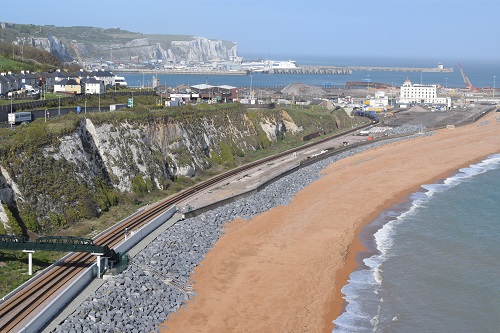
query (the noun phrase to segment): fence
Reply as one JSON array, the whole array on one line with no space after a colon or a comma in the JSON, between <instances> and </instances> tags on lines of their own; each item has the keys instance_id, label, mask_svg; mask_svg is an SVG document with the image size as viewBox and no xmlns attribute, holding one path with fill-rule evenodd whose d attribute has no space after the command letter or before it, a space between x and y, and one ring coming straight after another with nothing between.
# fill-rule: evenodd
<instances>
[{"instance_id":1,"label":"fence","mask_svg":"<svg viewBox=\"0 0 500 333\"><path fill-rule=\"evenodd\" d=\"M64 103L68 101L73 102L75 101L89 99L92 95L72 95L70 96L62 97L54 99L44 100L29 101L17 102L13 102L12 104L2 105L0 107L0 114L9 113L11 112L11 107L13 112L24 110L31 110L39 108L44 108L48 105L52 105L59 102ZM132 95L132 92L128 91L124 92L116 91L118 92L106 92L100 96L115 96ZM140 95L153 95L157 92L152 90L151 91L143 90L141 91L134 91L133 95L137 96Z\"/></svg>"}]
</instances>

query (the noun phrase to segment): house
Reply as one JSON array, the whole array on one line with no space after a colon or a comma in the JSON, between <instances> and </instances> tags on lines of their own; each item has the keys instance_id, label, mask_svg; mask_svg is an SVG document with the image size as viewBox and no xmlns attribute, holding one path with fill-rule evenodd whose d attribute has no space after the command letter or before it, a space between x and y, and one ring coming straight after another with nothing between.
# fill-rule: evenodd
<instances>
[{"instance_id":1,"label":"house","mask_svg":"<svg viewBox=\"0 0 500 333\"><path fill-rule=\"evenodd\" d=\"M6 79L7 83L7 92L11 91L15 91L19 90L20 86L20 85L16 77L11 73L13 72L10 72L6 73L1 73L2 76Z\"/></svg>"},{"instance_id":2,"label":"house","mask_svg":"<svg viewBox=\"0 0 500 333\"><path fill-rule=\"evenodd\" d=\"M54 88L57 83L65 79L69 79L62 73L58 69L57 71L49 73L42 73L41 76L42 79L45 83L45 87L46 91L54 91Z\"/></svg>"},{"instance_id":3,"label":"house","mask_svg":"<svg viewBox=\"0 0 500 333\"><path fill-rule=\"evenodd\" d=\"M17 79L21 86L26 86L24 85L31 86L36 86L37 82L38 83L36 79L36 74L35 76L28 71L26 71L22 70L21 72L15 75Z\"/></svg>"},{"instance_id":4,"label":"house","mask_svg":"<svg viewBox=\"0 0 500 333\"><path fill-rule=\"evenodd\" d=\"M67 75L66 75L59 70L58 70L50 74L51 78L52 77L54 84L61 81L65 79L68 79Z\"/></svg>"},{"instance_id":5,"label":"house","mask_svg":"<svg viewBox=\"0 0 500 333\"><path fill-rule=\"evenodd\" d=\"M101 81L94 78L82 78L80 81L83 87L83 93L88 94L100 94L105 92L105 88L104 81Z\"/></svg>"},{"instance_id":6,"label":"house","mask_svg":"<svg viewBox=\"0 0 500 333\"><path fill-rule=\"evenodd\" d=\"M6 96L8 91L9 82L5 77L4 75L0 75L0 96ZM3 72L2 74L4 74Z\"/></svg>"},{"instance_id":7,"label":"house","mask_svg":"<svg viewBox=\"0 0 500 333\"><path fill-rule=\"evenodd\" d=\"M73 94L77 95L82 93L82 86L74 79L64 79L54 84L54 91L55 93L59 92L60 93Z\"/></svg>"},{"instance_id":8,"label":"house","mask_svg":"<svg viewBox=\"0 0 500 333\"><path fill-rule=\"evenodd\" d=\"M110 87L114 85L115 83L115 75L112 73L108 71L101 70L99 71L94 71L88 74L88 77L92 77L100 81L103 81L105 87Z\"/></svg>"}]
</instances>

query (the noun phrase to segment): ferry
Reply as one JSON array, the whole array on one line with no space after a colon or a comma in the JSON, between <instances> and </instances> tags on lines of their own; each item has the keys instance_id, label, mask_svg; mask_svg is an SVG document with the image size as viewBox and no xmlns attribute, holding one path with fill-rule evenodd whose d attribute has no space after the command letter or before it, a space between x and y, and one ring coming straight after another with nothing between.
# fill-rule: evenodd
<instances>
[{"instance_id":1,"label":"ferry","mask_svg":"<svg viewBox=\"0 0 500 333\"><path fill-rule=\"evenodd\" d=\"M272 65L271 68L274 69L292 69L297 68L296 62L292 60L287 60L289 61L272 61Z\"/></svg>"},{"instance_id":2,"label":"ferry","mask_svg":"<svg viewBox=\"0 0 500 333\"><path fill-rule=\"evenodd\" d=\"M115 81L114 79L115 85L118 84L118 85L123 87L127 87L128 85L124 77L116 76L115 77Z\"/></svg>"}]
</instances>

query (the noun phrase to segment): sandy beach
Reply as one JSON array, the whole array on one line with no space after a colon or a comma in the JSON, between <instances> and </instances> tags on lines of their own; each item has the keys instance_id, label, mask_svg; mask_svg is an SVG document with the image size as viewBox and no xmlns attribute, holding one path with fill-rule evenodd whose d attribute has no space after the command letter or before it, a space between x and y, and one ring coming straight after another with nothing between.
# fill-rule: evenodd
<instances>
[{"instance_id":1,"label":"sandy beach","mask_svg":"<svg viewBox=\"0 0 500 333\"><path fill-rule=\"evenodd\" d=\"M357 236L361 228L368 223L382 211L405 199L423 184L433 183L454 173L459 169L479 161L492 154L500 153L500 123L496 119L500 113L490 113L476 124L437 131L434 135L405 140L382 146L336 162L323 171L323 177L298 193L289 206L281 206L266 212L249 221L237 220L227 225L227 231L196 269L193 277L196 296L182 309L168 319L163 325L162 332L331 332L334 319L341 313L344 301L340 290L345 284L350 273L356 266L356 254L363 248Z\"/></svg>"}]
</instances>

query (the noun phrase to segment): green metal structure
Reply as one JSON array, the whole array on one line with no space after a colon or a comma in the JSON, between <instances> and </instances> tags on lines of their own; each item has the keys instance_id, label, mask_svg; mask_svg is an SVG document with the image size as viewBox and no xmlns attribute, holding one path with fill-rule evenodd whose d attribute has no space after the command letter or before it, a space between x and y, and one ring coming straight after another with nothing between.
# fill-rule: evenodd
<instances>
[{"instance_id":1,"label":"green metal structure","mask_svg":"<svg viewBox=\"0 0 500 333\"><path fill-rule=\"evenodd\" d=\"M46 236L38 238L35 242L28 242L25 238L21 236L0 234L0 249L7 250L45 251L72 252L78 252L99 253L106 257L118 262L119 257L115 251L107 246L98 245L94 244L92 239L67 236Z\"/></svg>"}]
</instances>

